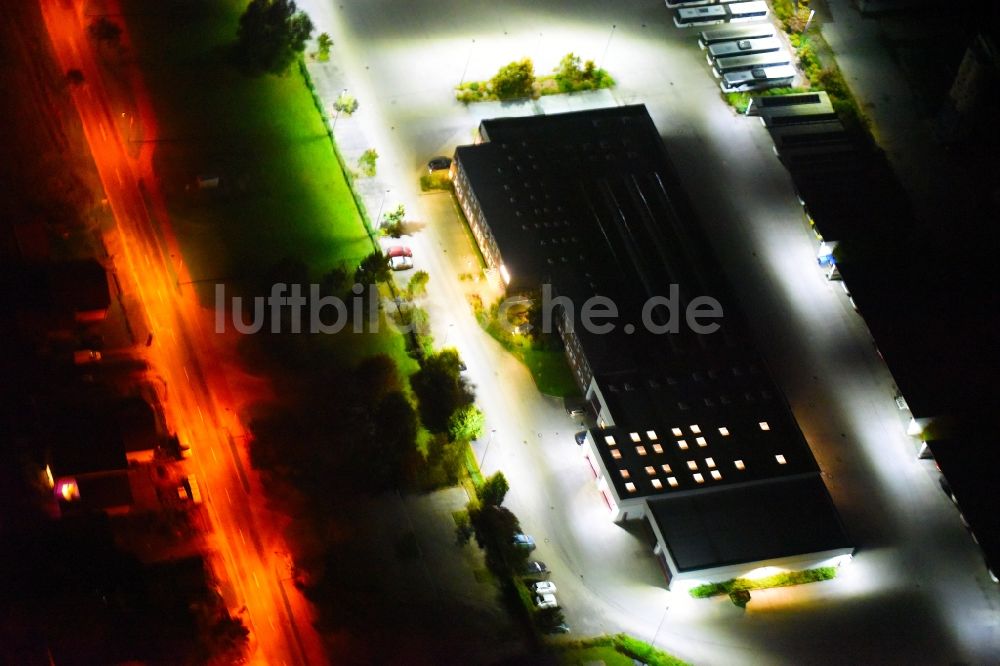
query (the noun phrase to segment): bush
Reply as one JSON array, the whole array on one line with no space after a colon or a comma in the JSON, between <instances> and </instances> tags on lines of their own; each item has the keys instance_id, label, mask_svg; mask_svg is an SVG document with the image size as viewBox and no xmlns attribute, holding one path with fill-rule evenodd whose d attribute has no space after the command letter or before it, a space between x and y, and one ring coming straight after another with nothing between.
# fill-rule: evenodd
<instances>
[{"instance_id":1,"label":"bush","mask_svg":"<svg viewBox=\"0 0 1000 666\"><path fill-rule=\"evenodd\" d=\"M836 577L837 571L836 567L823 567L819 568L782 573L759 579L751 579L737 578L726 581L706 584L690 589L690 595L695 598L704 598L741 591L746 591L796 585L832 579Z\"/></svg>"},{"instance_id":2,"label":"bush","mask_svg":"<svg viewBox=\"0 0 1000 666\"><path fill-rule=\"evenodd\" d=\"M330 36L324 32L319 35L317 39L317 45L318 49L317 54L317 59L322 62L328 61L333 42Z\"/></svg>"},{"instance_id":3,"label":"bush","mask_svg":"<svg viewBox=\"0 0 1000 666\"><path fill-rule=\"evenodd\" d=\"M361 170L362 174L368 177L373 177L376 173L376 163L378 156L377 150L370 148L362 153L358 160L358 166Z\"/></svg>"},{"instance_id":4,"label":"bush","mask_svg":"<svg viewBox=\"0 0 1000 666\"><path fill-rule=\"evenodd\" d=\"M502 67L490 81L492 90L498 99L503 100L519 99L532 96L535 80L533 62L528 57L518 61L512 62Z\"/></svg>"}]
</instances>

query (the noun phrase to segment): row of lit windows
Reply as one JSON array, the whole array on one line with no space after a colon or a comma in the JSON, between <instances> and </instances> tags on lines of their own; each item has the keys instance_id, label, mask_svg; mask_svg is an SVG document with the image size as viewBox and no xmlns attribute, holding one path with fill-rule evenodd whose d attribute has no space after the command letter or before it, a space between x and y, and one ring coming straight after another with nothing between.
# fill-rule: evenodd
<instances>
[{"instance_id":1,"label":"row of lit windows","mask_svg":"<svg viewBox=\"0 0 1000 666\"><path fill-rule=\"evenodd\" d=\"M647 440L654 441L658 439L658 434L653 430L647 430L645 433ZM614 435L605 435L605 442L610 446L616 446L617 443ZM639 432L630 432L629 436L632 442L640 442L642 439ZM731 434L729 429L723 426L718 428L718 433L725 438ZM695 437L695 442L701 447L707 446L707 442L704 436ZM763 431L769 431L770 427L768 421L760 421L757 426ZM689 426L691 433L699 435L702 431L699 425L694 424ZM675 427L671 430L674 437L681 437L685 434L681 428ZM686 450L688 445L685 439L678 439L677 443L680 449ZM640 452L640 456L645 454Z\"/></svg>"}]
</instances>

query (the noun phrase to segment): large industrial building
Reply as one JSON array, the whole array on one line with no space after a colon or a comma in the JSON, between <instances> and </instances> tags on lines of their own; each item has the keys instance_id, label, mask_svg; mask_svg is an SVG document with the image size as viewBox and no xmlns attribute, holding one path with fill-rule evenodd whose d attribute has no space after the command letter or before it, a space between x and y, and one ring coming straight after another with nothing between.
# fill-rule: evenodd
<instances>
[{"instance_id":1,"label":"large industrial building","mask_svg":"<svg viewBox=\"0 0 1000 666\"><path fill-rule=\"evenodd\" d=\"M584 443L587 458L614 520L647 520L656 541L654 549L668 580L723 580L766 567L796 569L839 562L853 551L803 435L752 342L645 106L638 105L545 116L484 120L479 129L480 143L457 148L452 169L456 194L487 263L501 276L509 295L529 295L541 309L550 311L594 424ZM585 326L582 314L613 311L610 315Z\"/></svg>"}]
</instances>

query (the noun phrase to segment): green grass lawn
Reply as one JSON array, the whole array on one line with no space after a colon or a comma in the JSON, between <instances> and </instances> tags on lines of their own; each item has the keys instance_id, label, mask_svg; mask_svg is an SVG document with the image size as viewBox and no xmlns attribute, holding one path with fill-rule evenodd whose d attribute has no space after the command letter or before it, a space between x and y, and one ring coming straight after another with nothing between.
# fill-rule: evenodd
<instances>
[{"instance_id":1,"label":"green grass lawn","mask_svg":"<svg viewBox=\"0 0 1000 666\"><path fill-rule=\"evenodd\" d=\"M212 295L212 282L225 280L231 293L255 282L279 261L290 258L305 263L312 280L341 263L353 268L372 247L314 101L297 67L284 76L247 77L235 67L230 56L239 16L246 2L226 0L210 3L149 3L125 0L123 11L137 61L154 104L158 125L155 167L168 204L171 221L193 279L207 281L199 290L207 304ZM328 344L348 350L351 357L387 351L409 372L415 367L406 356L402 337L396 334L364 335L339 334ZM199 175L220 176L220 188L199 190L194 182Z\"/></svg>"},{"instance_id":2,"label":"green grass lawn","mask_svg":"<svg viewBox=\"0 0 1000 666\"><path fill-rule=\"evenodd\" d=\"M607 666L633 666L634 660L616 651L612 646L598 646L600 647L577 648L567 649L559 653L559 663L565 666L583 666L587 664L603 663Z\"/></svg>"}]
</instances>

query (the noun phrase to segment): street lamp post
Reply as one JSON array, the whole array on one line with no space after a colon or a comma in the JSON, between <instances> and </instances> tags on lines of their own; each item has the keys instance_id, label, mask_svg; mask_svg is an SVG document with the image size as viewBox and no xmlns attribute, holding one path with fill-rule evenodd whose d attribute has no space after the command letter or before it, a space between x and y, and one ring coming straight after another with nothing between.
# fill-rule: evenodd
<instances>
[{"instance_id":1,"label":"street lamp post","mask_svg":"<svg viewBox=\"0 0 1000 666\"><path fill-rule=\"evenodd\" d=\"M335 103L336 112L334 120L331 129L331 134L335 133L335 128L341 112L341 105L340 103L341 99L345 97L349 89L343 88L340 97Z\"/></svg>"},{"instance_id":2,"label":"street lamp post","mask_svg":"<svg viewBox=\"0 0 1000 666\"><path fill-rule=\"evenodd\" d=\"M381 217L385 201L387 196L390 191L389 189L386 189L381 200L375 224L375 229L377 230L381 228Z\"/></svg>"},{"instance_id":3,"label":"street lamp post","mask_svg":"<svg viewBox=\"0 0 1000 666\"><path fill-rule=\"evenodd\" d=\"M482 457L480 461L480 470L483 470L485 466L485 462L489 449L491 443L496 432L496 429L491 429L489 438Z\"/></svg>"},{"instance_id":4,"label":"street lamp post","mask_svg":"<svg viewBox=\"0 0 1000 666\"><path fill-rule=\"evenodd\" d=\"M460 80L459 87L464 83L464 79L467 73L467 70L471 60L475 43L475 39L472 38L467 58Z\"/></svg>"},{"instance_id":5,"label":"street lamp post","mask_svg":"<svg viewBox=\"0 0 1000 666\"><path fill-rule=\"evenodd\" d=\"M598 70L602 69L612 40L615 33L616 28L616 24L613 24L609 36L607 43L598 65Z\"/></svg>"}]
</instances>

